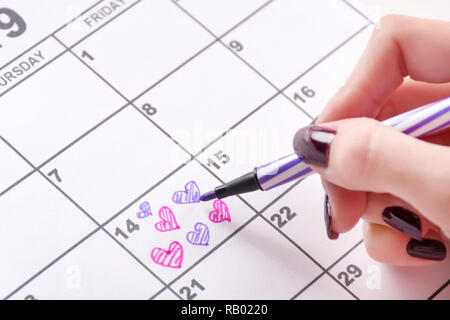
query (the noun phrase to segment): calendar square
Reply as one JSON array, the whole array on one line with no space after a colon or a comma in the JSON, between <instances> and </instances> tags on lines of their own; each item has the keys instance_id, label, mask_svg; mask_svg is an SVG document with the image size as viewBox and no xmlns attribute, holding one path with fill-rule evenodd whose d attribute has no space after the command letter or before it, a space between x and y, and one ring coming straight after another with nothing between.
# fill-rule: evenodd
<instances>
[{"instance_id":1,"label":"calendar square","mask_svg":"<svg viewBox=\"0 0 450 320\"><path fill-rule=\"evenodd\" d=\"M1 134L28 159L37 166L48 159L124 105L125 101L106 85L93 73L70 54L66 54L28 79L19 86L2 97L2 106L0 110L0 122Z\"/></svg>"},{"instance_id":2,"label":"calendar square","mask_svg":"<svg viewBox=\"0 0 450 320\"><path fill-rule=\"evenodd\" d=\"M220 207L214 201L199 203L199 195L212 185L219 183L216 179L195 161L191 162L171 176L106 225L106 229L153 271L165 281L169 282L189 268L254 216L256 213L237 198L224 199ZM163 251L170 251L170 245L176 241L181 248L182 257L177 265L176 261L168 265L153 255L156 251L163 256ZM217 219L219 211L222 219Z\"/></svg>"},{"instance_id":3,"label":"calendar square","mask_svg":"<svg viewBox=\"0 0 450 320\"><path fill-rule=\"evenodd\" d=\"M230 181L252 170L256 167L293 153L292 140L296 131L310 123L311 119L307 116L286 98L279 95L254 113L199 155L199 160L224 181ZM263 192L255 192L241 195L255 208L260 211L284 192L292 183Z\"/></svg>"},{"instance_id":4,"label":"calendar square","mask_svg":"<svg viewBox=\"0 0 450 320\"><path fill-rule=\"evenodd\" d=\"M229 44L233 41L238 41L244 48L237 53L271 81L279 88L283 88L323 57L328 54L353 34L369 22L358 14L343 1L309 1L305 2L293 0L272 2L267 8L251 19L247 21L225 37L224 42ZM346 23L341 23L344 18Z\"/></svg>"},{"instance_id":5,"label":"calendar square","mask_svg":"<svg viewBox=\"0 0 450 320\"><path fill-rule=\"evenodd\" d=\"M275 226L288 236L314 258L319 263L326 269L359 242L363 239L360 224L350 231L346 233L340 234L338 240L331 240L327 237L324 219L324 203L325 193L321 184L320 175L311 175L301 182L270 207L262 214ZM315 229L315 233L310 231Z\"/></svg>"},{"instance_id":6,"label":"calendar square","mask_svg":"<svg viewBox=\"0 0 450 320\"><path fill-rule=\"evenodd\" d=\"M1 162L0 171L0 194L5 190L34 169L30 166L5 143L0 140L0 164Z\"/></svg>"},{"instance_id":7,"label":"calendar square","mask_svg":"<svg viewBox=\"0 0 450 320\"><path fill-rule=\"evenodd\" d=\"M274 89L230 52L220 44L215 44L166 80L138 100L136 105L141 107L150 104L159 111L151 117L178 142L192 153L197 153L209 143L220 136L230 128L276 93ZM235 112L229 112L232 107ZM195 77L198 81L192 82Z\"/></svg>"},{"instance_id":8,"label":"calendar square","mask_svg":"<svg viewBox=\"0 0 450 320\"><path fill-rule=\"evenodd\" d=\"M109 24L74 48L75 52L115 87L129 99L133 99L147 89L152 86L205 47L214 41L213 37L174 4L169 1L141 1L132 8ZM87 53L92 58L88 58L83 52Z\"/></svg>"},{"instance_id":9,"label":"calendar square","mask_svg":"<svg viewBox=\"0 0 450 320\"><path fill-rule=\"evenodd\" d=\"M162 293L158 294L153 300L180 300L173 292L168 289L165 289Z\"/></svg>"},{"instance_id":10,"label":"calendar square","mask_svg":"<svg viewBox=\"0 0 450 320\"><path fill-rule=\"evenodd\" d=\"M14 23L11 29L17 32L21 36L11 37L2 37L0 44L2 53L2 61L0 66L0 70L4 63L13 59L34 44L49 36L54 31L72 20L89 6L94 4L94 0L60 0L56 1L43 1L38 4L38 9L28 1L5 1L3 5L14 12L18 16L13 19ZM12 21L3 16L2 21ZM7 33L2 30L2 34ZM22 25L19 28L18 24Z\"/></svg>"},{"instance_id":11,"label":"calendar square","mask_svg":"<svg viewBox=\"0 0 450 320\"><path fill-rule=\"evenodd\" d=\"M0 256L4 257L0 266L0 296L5 297L42 269L50 262L56 258L89 233L94 230L95 226L90 220L38 173L34 173L33 175L2 196L0 203L0 213L2 220L0 227Z\"/></svg>"},{"instance_id":12,"label":"calendar square","mask_svg":"<svg viewBox=\"0 0 450 320\"><path fill-rule=\"evenodd\" d=\"M286 89L284 93L294 101L299 106L314 118L318 116L328 102L338 90L344 85L347 78L349 77L354 66L364 50L366 44L373 30L373 27L368 26L348 42L327 58L321 63L299 79Z\"/></svg>"},{"instance_id":13,"label":"calendar square","mask_svg":"<svg viewBox=\"0 0 450 320\"><path fill-rule=\"evenodd\" d=\"M11 299L23 299L31 296L35 299L43 300L56 299L71 299L123 299L123 290L128 292L127 299L147 299L163 287L161 283L107 235L101 229L54 264L39 277L28 284L11 297Z\"/></svg>"},{"instance_id":14,"label":"calendar square","mask_svg":"<svg viewBox=\"0 0 450 320\"><path fill-rule=\"evenodd\" d=\"M426 267L402 267L386 265L378 262L369 257L365 249L364 244L361 244L330 270L330 273L356 295L359 299L411 299L415 300L420 299L427 299L448 280L450 265L450 259L448 256L445 261L435 265Z\"/></svg>"},{"instance_id":15,"label":"calendar square","mask_svg":"<svg viewBox=\"0 0 450 320\"><path fill-rule=\"evenodd\" d=\"M445 288L437 294L437 296L432 299L435 300L450 300L450 280L448 280L446 284L447 284Z\"/></svg>"},{"instance_id":16,"label":"calendar square","mask_svg":"<svg viewBox=\"0 0 450 320\"><path fill-rule=\"evenodd\" d=\"M235 26L264 5L271 1L265 0L248 0L244 1L238 0L210 0L204 1L190 0L179 2L182 7L195 17L218 37L220 36Z\"/></svg>"},{"instance_id":17,"label":"calendar square","mask_svg":"<svg viewBox=\"0 0 450 320\"><path fill-rule=\"evenodd\" d=\"M297 297L296 300L353 300L355 299L349 292L344 289L333 279L327 274L324 274Z\"/></svg>"},{"instance_id":18,"label":"calendar square","mask_svg":"<svg viewBox=\"0 0 450 320\"><path fill-rule=\"evenodd\" d=\"M282 237L278 232L261 219L257 218L221 247L171 286L176 290L184 293L184 299L188 293L197 295L199 299L288 299L292 297L312 280L320 274L321 270L299 250Z\"/></svg>"},{"instance_id":19,"label":"calendar square","mask_svg":"<svg viewBox=\"0 0 450 320\"><path fill-rule=\"evenodd\" d=\"M132 107L128 107L112 118L96 130L43 167L43 172L48 173L57 170L61 181L57 182L59 186L76 201L79 205L90 213L100 223L104 222L142 193L190 158L190 157L162 133L142 115Z\"/></svg>"}]
</instances>

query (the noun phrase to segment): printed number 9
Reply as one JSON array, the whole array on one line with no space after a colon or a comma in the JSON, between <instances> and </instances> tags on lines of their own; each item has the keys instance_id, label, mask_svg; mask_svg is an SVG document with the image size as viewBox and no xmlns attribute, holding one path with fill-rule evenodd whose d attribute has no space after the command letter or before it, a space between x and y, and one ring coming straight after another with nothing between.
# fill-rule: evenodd
<instances>
[{"instance_id":1,"label":"printed number 9","mask_svg":"<svg viewBox=\"0 0 450 320\"><path fill-rule=\"evenodd\" d=\"M8 33L7 32L7 36L12 38L17 37L23 34L26 30L26 24L24 20L14 11L10 9L6 8L0 8L0 30L8 30L16 26L17 30L13 31L13 30ZM4 16L8 16L8 21L4 23Z\"/></svg>"},{"instance_id":2,"label":"printed number 9","mask_svg":"<svg viewBox=\"0 0 450 320\"><path fill-rule=\"evenodd\" d=\"M243 50L243 45L239 42L234 40L232 41L231 41L229 45L231 45L229 46L239 52Z\"/></svg>"}]
</instances>

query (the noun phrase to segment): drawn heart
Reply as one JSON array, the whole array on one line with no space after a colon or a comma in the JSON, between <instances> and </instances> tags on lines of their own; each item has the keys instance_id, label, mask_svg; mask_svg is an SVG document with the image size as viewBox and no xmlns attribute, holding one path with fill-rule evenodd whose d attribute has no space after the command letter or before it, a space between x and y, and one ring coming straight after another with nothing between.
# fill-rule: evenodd
<instances>
[{"instance_id":1,"label":"drawn heart","mask_svg":"<svg viewBox=\"0 0 450 320\"><path fill-rule=\"evenodd\" d=\"M214 210L210 212L209 216L209 220L215 223L219 223L226 220L230 222L231 222L231 219L229 211L227 206L224 202L219 199L216 199L213 204L213 206Z\"/></svg>"},{"instance_id":2,"label":"drawn heart","mask_svg":"<svg viewBox=\"0 0 450 320\"><path fill-rule=\"evenodd\" d=\"M161 221L155 224L155 227L158 231L163 232L171 231L173 230L180 229L179 225L178 225L174 214L172 210L166 206L163 206L159 211L159 216L161 219Z\"/></svg>"},{"instance_id":3,"label":"drawn heart","mask_svg":"<svg viewBox=\"0 0 450 320\"><path fill-rule=\"evenodd\" d=\"M195 181L190 181L185 184L184 189L186 190L182 191L177 191L173 194L172 201L178 204L182 204L195 203L200 202L200 191L198 186Z\"/></svg>"},{"instance_id":4,"label":"drawn heart","mask_svg":"<svg viewBox=\"0 0 450 320\"><path fill-rule=\"evenodd\" d=\"M143 219L153 214L152 213L149 203L150 202L144 201L146 202L141 203L139 207L140 211L137 213L137 217L140 219Z\"/></svg>"},{"instance_id":5,"label":"drawn heart","mask_svg":"<svg viewBox=\"0 0 450 320\"><path fill-rule=\"evenodd\" d=\"M196 231L191 231L187 233L186 237L188 242L194 245L198 245L207 246L209 243L209 239L210 235L208 227L204 224L199 222L195 224L194 229Z\"/></svg>"},{"instance_id":6,"label":"drawn heart","mask_svg":"<svg viewBox=\"0 0 450 320\"><path fill-rule=\"evenodd\" d=\"M165 267L174 268L181 268L182 263L184 254L183 248L179 242L175 241L169 245L169 247L167 251L161 248L153 248L151 252L151 258L155 263Z\"/></svg>"}]
</instances>

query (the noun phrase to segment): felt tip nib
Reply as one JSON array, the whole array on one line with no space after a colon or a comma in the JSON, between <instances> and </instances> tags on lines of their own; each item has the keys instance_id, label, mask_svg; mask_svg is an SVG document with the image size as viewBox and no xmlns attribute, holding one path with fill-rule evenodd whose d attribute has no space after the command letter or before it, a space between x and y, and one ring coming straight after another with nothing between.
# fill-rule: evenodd
<instances>
[{"instance_id":1,"label":"felt tip nib","mask_svg":"<svg viewBox=\"0 0 450 320\"><path fill-rule=\"evenodd\" d=\"M214 191L209 191L205 193L200 196L200 201L208 201L214 199L218 198L217 197Z\"/></svg>"}]
</instances>

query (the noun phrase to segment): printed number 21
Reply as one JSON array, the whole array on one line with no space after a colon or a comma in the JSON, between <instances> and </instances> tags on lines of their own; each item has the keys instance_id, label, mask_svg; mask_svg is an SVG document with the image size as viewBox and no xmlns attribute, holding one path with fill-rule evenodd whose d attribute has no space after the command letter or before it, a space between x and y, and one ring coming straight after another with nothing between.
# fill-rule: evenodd
<instances>
[{"instance_id":1,"label":"printed number 21","mask_svg":"<svg viewBox=\"0 0 450 320\"><path fill-rule=\"evenodd\" d=\"M192 279L190 287L186 286L181 288L178 292L182 295L186 294L186 296L187 300L191 300L195 298L197 295L194 291L194 293L192 292L196 287L200 289L202 291L206 290L205 289L201 284L194 279Z\"/></svg>"}]
</instances>

